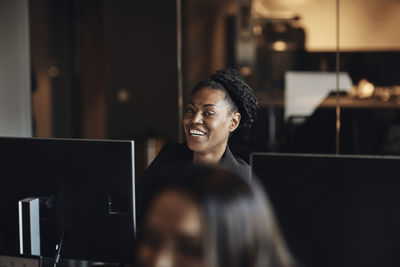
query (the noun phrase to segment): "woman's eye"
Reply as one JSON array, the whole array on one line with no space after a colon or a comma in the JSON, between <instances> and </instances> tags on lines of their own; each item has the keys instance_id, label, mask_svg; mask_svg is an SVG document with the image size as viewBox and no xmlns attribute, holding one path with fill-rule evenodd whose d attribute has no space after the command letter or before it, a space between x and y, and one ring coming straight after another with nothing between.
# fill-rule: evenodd
<instances>
[{"instance_id":1,"label":"woman's eye","mask_svg":"<svg viewBox=\"0 0 400 267\"><path fill-rule=\"evenodd\" d=\"M194 110L191 108L187 108L183 111L186 113L194 113Z\"/></svg>"},{"instance_id":2,"label":"woman's eye","mask_svg":"<svg viewBox=\"0 0 400 267\"><path fill-rule=\"evenodd\" d=\"M204 116L212 116L216 114L213 112L204 112L204 114L203 112Z\"/></svg>"}]
</instances>

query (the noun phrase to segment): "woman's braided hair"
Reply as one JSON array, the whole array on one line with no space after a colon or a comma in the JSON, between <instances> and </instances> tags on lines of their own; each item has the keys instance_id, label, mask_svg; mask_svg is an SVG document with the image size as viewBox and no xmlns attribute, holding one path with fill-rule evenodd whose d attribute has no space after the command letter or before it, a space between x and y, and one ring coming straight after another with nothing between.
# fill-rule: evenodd
<instances>
[{"instance_id":1,"label":"woman's braided hair","mask_svg":"<svg viewBox=\"0 0 400 267\"><path fill-rule=\"evenodd\" d=\"M257 99L249 85L246 82L240 73L237 69L228 68L226 69L218 70L207 79L200 82L196 85L192 91L192 94L199 89L206 87L217 90L222 90L226 92L226 99L231 105L233 109L241 114L241 120L240 127L250 128L255 119L257 114L258 104Z\"/></svg>"}]
</instances>

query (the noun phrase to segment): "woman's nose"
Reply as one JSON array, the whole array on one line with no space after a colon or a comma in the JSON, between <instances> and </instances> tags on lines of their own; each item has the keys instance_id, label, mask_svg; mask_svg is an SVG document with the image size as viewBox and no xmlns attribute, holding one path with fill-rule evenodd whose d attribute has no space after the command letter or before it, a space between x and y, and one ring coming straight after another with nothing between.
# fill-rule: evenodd
<instances>
[{"instance_id":1,"label":"woman's nose","mask_svg":"<svg viewBox=\"0 0 400 267\"><path fill-rule=\"evenodd\" d=\"M193 115L192 119L192 123L195 124L201 124L203 122L203 118L201 112L197 112Z\"/></svg>"}]
</instances>

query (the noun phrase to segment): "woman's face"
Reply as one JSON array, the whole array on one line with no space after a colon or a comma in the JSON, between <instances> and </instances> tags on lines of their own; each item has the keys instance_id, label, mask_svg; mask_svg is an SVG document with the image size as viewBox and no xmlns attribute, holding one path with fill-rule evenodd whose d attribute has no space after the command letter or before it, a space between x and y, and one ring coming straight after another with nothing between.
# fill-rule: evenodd
<instances>
[{"instance_id":1,"label":"woman's face","mask_svg":"<svg viewBox=\"0 0 400 267\"><path fill-rule=\"evenodd\" d=\"M187 145L192 151L202 153L209 153L225 151L226 146L230 133L234 131L239 124L240 118L240 114L236 112L232 112L232 108L225 99L226 93L221 90L217 90L206 87L198 90L191 96L191 98L186 107L183 120L183 124L186 136Z\"/></svg>"},{"instance_id":2,"label":"woman's face","mask_svg":"<svg viewBox=\"0 0 400 267\"><path fill-rule=\"evenodd\" d=\"M176 191L166 191L156 198L151 207L145 221L143 232L143 238L138 247L137 258L140 266L145 267L203 267L203 226L200 209L196 203L191 198L184 194Z\"/></svg>"}]
</instances>

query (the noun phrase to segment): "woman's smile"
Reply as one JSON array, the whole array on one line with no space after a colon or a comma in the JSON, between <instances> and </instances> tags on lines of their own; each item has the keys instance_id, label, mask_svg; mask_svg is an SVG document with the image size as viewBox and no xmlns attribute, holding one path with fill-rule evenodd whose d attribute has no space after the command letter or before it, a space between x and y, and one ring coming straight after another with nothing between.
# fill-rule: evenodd
<instances>
[{"instance_id":1,"label":"woman's smile","mask_svg":"<svg viewBox=\"0 0 400 267\"><path fill-rule=\"evenodd\" d=\"M207 137L207 132L206 130L195 125L192 125L189 130L189 132L186 137L187 141L187 143L192 143L190 144L196 143L198 144L202 142L206 142L208 138Z\"/></svg>"},{"instance_id":2,"label":"woman's smile","mask_svg":"<svg viewBox=\"0 0 400 267\"><path fill-rule=\"evenodd\" d=\"M193 128L191 128L189 132L191 136L197 137L201 137L206 135L206 131L205 133L204 131Z\"/></svg>"}]
</instances>

